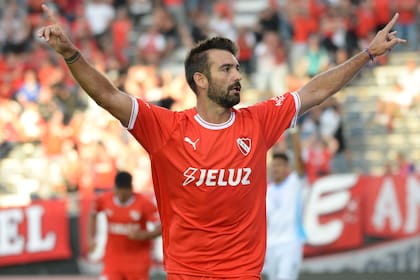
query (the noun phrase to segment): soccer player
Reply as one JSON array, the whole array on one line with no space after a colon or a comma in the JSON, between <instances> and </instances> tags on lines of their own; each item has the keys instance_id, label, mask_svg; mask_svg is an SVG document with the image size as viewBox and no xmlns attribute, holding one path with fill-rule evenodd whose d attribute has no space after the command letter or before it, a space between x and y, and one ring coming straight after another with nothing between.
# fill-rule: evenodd
<instances>
[{"instance_id":1,"label":"soccer player","mask_svg":"<svg viewBox=\"0 0 420 280\"><path fill-rule=\"evenodd\" d=\"M107 77L95 69L83 56L64 32L52 11L43 5L44 11L53 23L40 29L38 34L65 60L74 78L93 100L120 121L145 149L149 153L155 194L161 220L164 257L164 266L169 280L180 279L260 279L265 256L266 236L265 196L267 187L266 168L267 152L285 130L295 125L298 116L337 92L359 72L374 57L385 53L391 48L404 40L397 37L391 29L398 19L395 15L383 30L379 31L366 50L357 54L342 64L315 77L297 91L284 94L245 108L237 109L233 107L240 102L241 88L241 72L236 56L237 48L229 39L217 37L201 42L190 51L185 60L185 72L187 81L197 98L196 107L177 112L162 108L118 90Z\"/></svg>"},{"instance_id":2,"label":"soccer player","mask_svg":"<svg viewBox=\"0 0 420 280\"><path fill-rule=\"evenodd\" d=\"M107 240L103 262L103 271L101 277L108 280L145 280L149 279L149 272L151 265L151 240L161 234L161 228L159 222L157 209L151 200L142 195L133 192L132 181L132 175L124 171L119 171L115 177L115 186L114 191L103 193L97 197L92 215L89 221L88 231L88 239L90 250L95 246L96 226L96 217L97 213L103 211L105 214L107 222Z\"/></svg>"},{"instance_id":3,"label":"soccer player","mask_svg":"<svg viewBox=\"0 0 420 280\"><path fill-rule=\"evenodd\" d=\"M293 158L290 160L288 154L284 152L273 151L272 158L270 165L271 176L271 180L268 186L266 200L267 222L267 249L264 268L264 272L269 280L297 280L303 255L303 246L306 236L303 226L302 218L303 202L303 193L305 184L304 175L304 165L301 154L301 149L299 135L297 127L288 130L290 133L293 152Z\"/></svg>"}]
</instances>

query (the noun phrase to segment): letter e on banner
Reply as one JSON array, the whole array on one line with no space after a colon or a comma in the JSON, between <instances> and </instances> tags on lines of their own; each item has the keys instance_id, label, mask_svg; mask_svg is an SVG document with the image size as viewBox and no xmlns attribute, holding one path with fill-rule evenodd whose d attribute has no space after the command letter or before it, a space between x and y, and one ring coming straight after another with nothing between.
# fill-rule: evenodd
<instances>
[{"instance_id":1,"label":"letter e on banner","mask_svg":"<svg viewBox=\"0 0 420 280\"><path fill-rule=\"evenodd\" d=\"M19 232L19 226L23 220L23 214L22 209L18 208L13 209L5 209L0 211L0 258L5 256L12 255L17 255L22 253L24 249L24 238Z\"/></svg>"},{"instance_id":2,"label":"letter e on banner","mask_svg":"<svg viewBox=\"0 0 420 280\"><path fill-rule=\"evenodd\" d=\"M357 247L362 245L362 232L360 188L357 183L359 177L355 174L340 174L327 176L319 179L310 187L312 189L309 194L304 212L304 222L307 235L307 245L305 248L305 255L309 255L336 251L344 249Z\"/></svg>"},{"instance_id":3,"label":"letter e on banner","mask_svg":"<svg viewBox=\"0 0 420 280\"><path fill-rule=\"evenodd\" d=\"M65 200L53 200L51 201L38 201L30 205L23 207L0 209L0 266L11 265L49 260L67 259L72 256L69 244L69 231L68 222L67 205Z\"/></svg>"}]
</instances>

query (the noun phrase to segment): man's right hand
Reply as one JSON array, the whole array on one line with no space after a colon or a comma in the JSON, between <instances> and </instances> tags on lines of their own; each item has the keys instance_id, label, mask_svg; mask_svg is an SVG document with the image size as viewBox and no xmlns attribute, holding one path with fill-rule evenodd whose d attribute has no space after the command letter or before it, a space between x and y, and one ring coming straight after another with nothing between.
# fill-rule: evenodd
<instances>
[{"instance_id":1,"label":"man's right hand","mask_svg":"<svg viewBox=\"0 0 420 280\"><path fill-rule=\"evenodd\" d=\"M75 52L78 50L65 33L54 13L52 10L50 10L46 4L42 4L42 9L47 15L49 20L52 24L43 27L39 30L37 35L45 40L57 53L61 54L64 58L68 58L75 54Z\"/></svg>"}]
</instances>

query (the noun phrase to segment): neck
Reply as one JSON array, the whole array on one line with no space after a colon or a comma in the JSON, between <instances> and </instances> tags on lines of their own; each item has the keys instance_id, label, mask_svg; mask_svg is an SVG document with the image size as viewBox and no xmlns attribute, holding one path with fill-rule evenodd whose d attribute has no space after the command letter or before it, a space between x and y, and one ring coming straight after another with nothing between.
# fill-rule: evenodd
<instances>
[{"instance_id":1,"label":"neck","mask_svg":"<svg viewBox=\"0 0 420 280\"><path fill-rule=\"evenodd\" d=\"M273 183L276 185L280 184L285 181L283 180L285 179L280 179L276 180L273 180Z\"/></svg>"},{"instance_id":2,"label":"neck","mask_svg":"<svg viewBox=\"0 0 420 280\"><path fill-rule=\"evenodd\" d=\"M280 184L285 181L289 174L290 174L289 172L286 176L279 178L273 178L272 180L274 184Z\"/></svg>"},{"instance_id":3,"label":"neck","mask_svg":"<svg viewBox=\"0 0 420 280\"><path fill-rule=\"evenodd\" d=\"M225 108L218 105L210 104L206 104L206 106L201 106L198 103L196 109L199 116L205 121L209 123L218 124L224 123L228 121L230 119L232 110L231 108Z\"/></svg>"}]
</instances>

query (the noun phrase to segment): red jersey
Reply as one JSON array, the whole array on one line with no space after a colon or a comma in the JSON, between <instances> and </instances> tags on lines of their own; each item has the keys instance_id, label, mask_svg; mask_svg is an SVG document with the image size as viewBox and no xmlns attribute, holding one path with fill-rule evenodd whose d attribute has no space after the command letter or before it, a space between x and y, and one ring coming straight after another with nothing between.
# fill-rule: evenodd
<instances>
[{"instance_id":1,"label":"red jersey","mask_svg":"<svg viewBox=\"0 0 420 280\"><path fill-rule=\"evenodd\" d=\"M286 129L295 125L300 107L300 99L296 93L287 93L254 105L239 109L232 109L230 120L221 124L208 123L199 116L195 108L179 112L175 112L147 103L141 99L133 100L132 114L128 129L137 140L148 151L151 161L152 175L161 222L165 270L171 274L231 278L238 277L247 278L260 276L265 255L266 237L265 197L266 193L266 158L267 152Z\"/></svg>"},{"instance_id":2,"label":"red jersey","mask_svg":"<svg viewBox=\"0 0 420 280\"><path fill-rule=\"evenodd\" d=\"M148 199L144 196L139 194L134 194L126 203L121 204L112 192L108 192L101 195L96 199L95 208L96 212L104 211L107 218L107 240L104 259L104 265L108 271L113 268L120 270L135 271L143 269L145 266L149 267L151 263L151 240L135 240L129 239L127 235L130 227L138 227L142 230L146 230L147 223L150 222L156 223L158 220L158 214L155 205Z\"/></svg>"}]
</instances>

